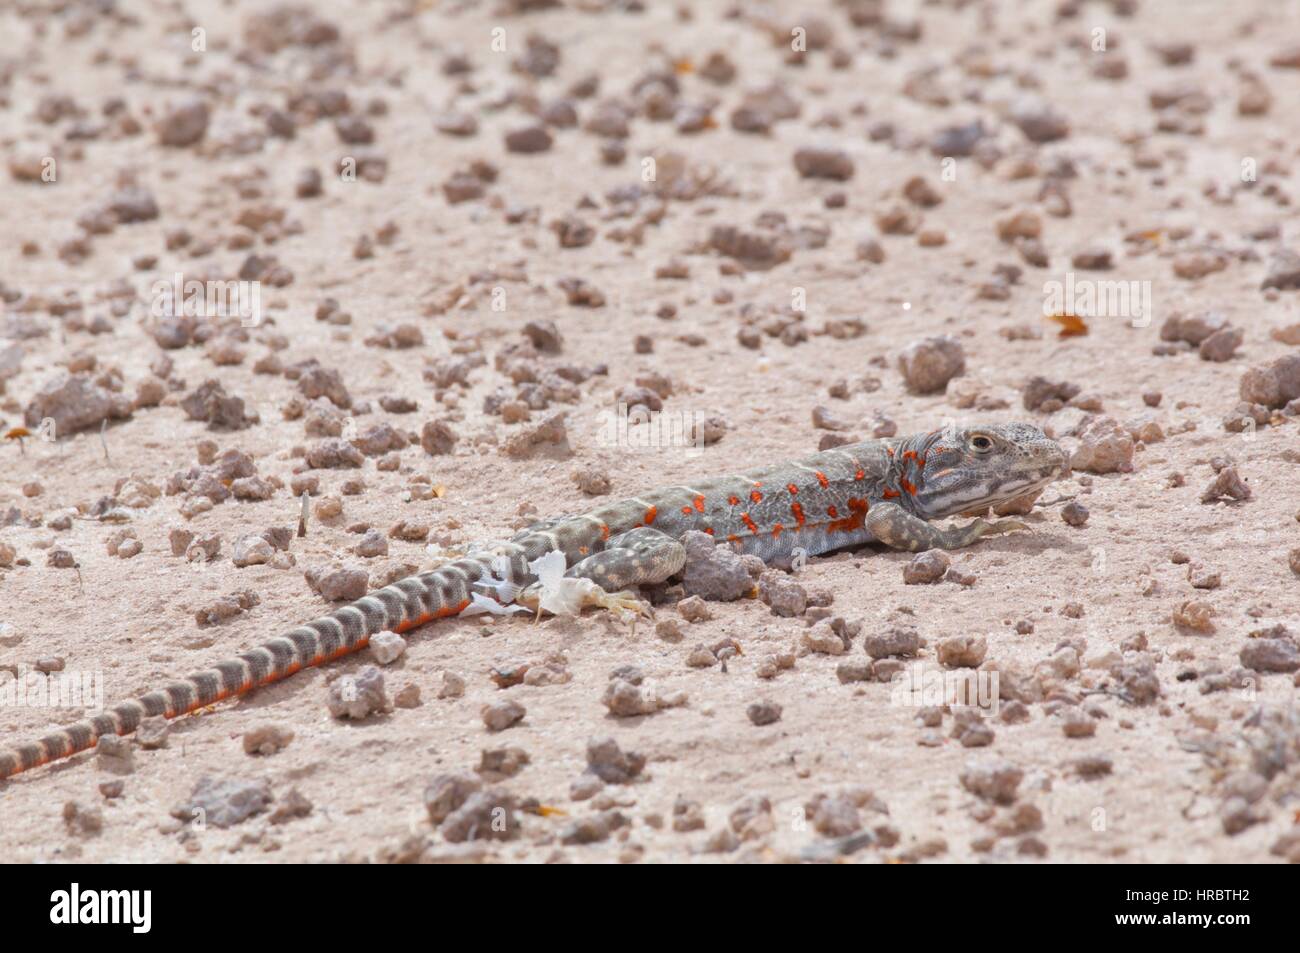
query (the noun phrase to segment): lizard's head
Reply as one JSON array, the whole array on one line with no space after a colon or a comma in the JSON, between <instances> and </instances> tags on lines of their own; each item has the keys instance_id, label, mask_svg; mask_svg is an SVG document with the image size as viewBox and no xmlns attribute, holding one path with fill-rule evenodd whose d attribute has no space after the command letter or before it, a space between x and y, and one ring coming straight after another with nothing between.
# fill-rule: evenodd
<instances>
[{"instance_id":1,"label":"lizard's head","mask_svg":"<svg viewBox=\"0 0 1300 953\"><path fill-rule=\"evenodd\" d=\"M904 467L904 476L916 490L911 496L914 509L925 519L935 519L981 509L1040 491L1067 471L1067 457L1062 448L1035 426L1024 422L964 428L947 428L910 439L896 450L895 461Z\"/></svg>"}]
</instances>

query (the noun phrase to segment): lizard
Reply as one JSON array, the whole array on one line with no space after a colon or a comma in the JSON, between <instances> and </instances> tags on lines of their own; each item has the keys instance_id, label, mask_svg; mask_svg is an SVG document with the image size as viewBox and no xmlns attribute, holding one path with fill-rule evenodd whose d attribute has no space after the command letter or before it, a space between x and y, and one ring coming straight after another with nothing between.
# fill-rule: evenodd
<instances>
[{"instance_id":1,"label":"lizard","mask_svg":"<svg viewBox=\"0 0 1300 953\"><path fill-rule=\"evenodd\" d=\"M403 632L490 601L475 587L538 612L548 607L548 593L536 573L538 561L553 553L563 557L565 579L578 580L574 609L642 610L644 606L629 588L663 583L681 571L687 555L681 537L693 529L771 564L786 560L799 548L809 557L872 542L912 552L959 549L986 537L1031 528L1017 519L987 521L980 515L967 525L934 526L935 519L986 512L991 506L1036 494L1069 470L1063 449L1032 424L1008 424L945 428L909 436L851 443L797 460L660 489L597 507L588 512L536 522L506 541L471 545L465 554L437 568L411 575L248 651L27 744L0 751L0 780L92 748L100 736L131 734L145 717L177 717L272 683L301 670L362 650L379 631Z\"/></svg>"}]
</instances>

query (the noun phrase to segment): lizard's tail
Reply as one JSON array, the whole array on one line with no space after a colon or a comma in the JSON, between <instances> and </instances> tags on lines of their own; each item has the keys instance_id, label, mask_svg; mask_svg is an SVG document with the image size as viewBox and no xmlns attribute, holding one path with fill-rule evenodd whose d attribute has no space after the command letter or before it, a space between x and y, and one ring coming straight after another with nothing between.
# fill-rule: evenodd
<instances>
[{"instance_id":1,"label":"lizard's tail","mask_svg":"<svg viewBox=\"0 0 1300 953\"><path fill-rule=\"evenodd\" d=\"M468 556L431 571L407 577L242 654L135 699L118 703L100 714L47 735L36 742L0 751L0 779L90 749L102 735L124 735L134 731L145 717L173 718L276 681L306 667L314 666L365 648L373 634L386 630L402 632L437 618L457 615L471 603L473 584L490 573L490 559L483 556Z\"/></svg>"}]
</instances>

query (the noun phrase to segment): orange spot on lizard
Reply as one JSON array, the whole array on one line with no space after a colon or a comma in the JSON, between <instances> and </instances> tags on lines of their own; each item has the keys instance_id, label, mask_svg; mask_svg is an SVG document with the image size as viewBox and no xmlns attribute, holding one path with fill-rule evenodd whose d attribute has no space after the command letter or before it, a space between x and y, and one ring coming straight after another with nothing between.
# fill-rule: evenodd
<instances>
[{"instance_id":1,"label":"orange spot on lizard","mask_svg":"<svg viewBox=\"0 0 1300 953\"><path fill-rule=\"evenodd\" d=\"M865 517L869 509L869 503L866 499L850 498L847 502L852 515L828 524L828 532L849 532L862 528L865 523Z\"/></svg>"}]
</instances>

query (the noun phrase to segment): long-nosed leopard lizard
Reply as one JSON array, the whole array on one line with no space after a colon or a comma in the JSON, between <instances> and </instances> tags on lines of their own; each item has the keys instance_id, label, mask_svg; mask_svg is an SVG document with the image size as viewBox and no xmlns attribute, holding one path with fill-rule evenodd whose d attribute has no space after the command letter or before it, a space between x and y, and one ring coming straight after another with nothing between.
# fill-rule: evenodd
<instances>
[{"instance_id":1,"label":"long-nosed leopard lizard","mask_svg":"<svg viewBox=\"0 0 1300 953\"><path fill-rule=\"evenodd\" d=\"M489 601L483 590L539 611L552 607L557 594L537 575L535 562L550 553L563 554L570 607L634 608L640 605L627 587L660 583L682 570L686 552L679 538L689 530L701 531L770 563L785 560L798 548L810 556L873 541L909 551L966 547L984 536L1028 528L1019 521L977 519L964 526L938 527L928 521L974 511L1040 491L1065 471L1065 452L1035 426L1014 423L986 427L942 429L909 437L850 444L799 460L655 491L531 526L506 542L477 545L464 556L431 571L412 575L233 658L25 745L0 751L0 779L91 748L102 735L132 733L146 716L176 717L364 648L374 634L387 630L401 632Z\"/></svg>"}]
</instances>

